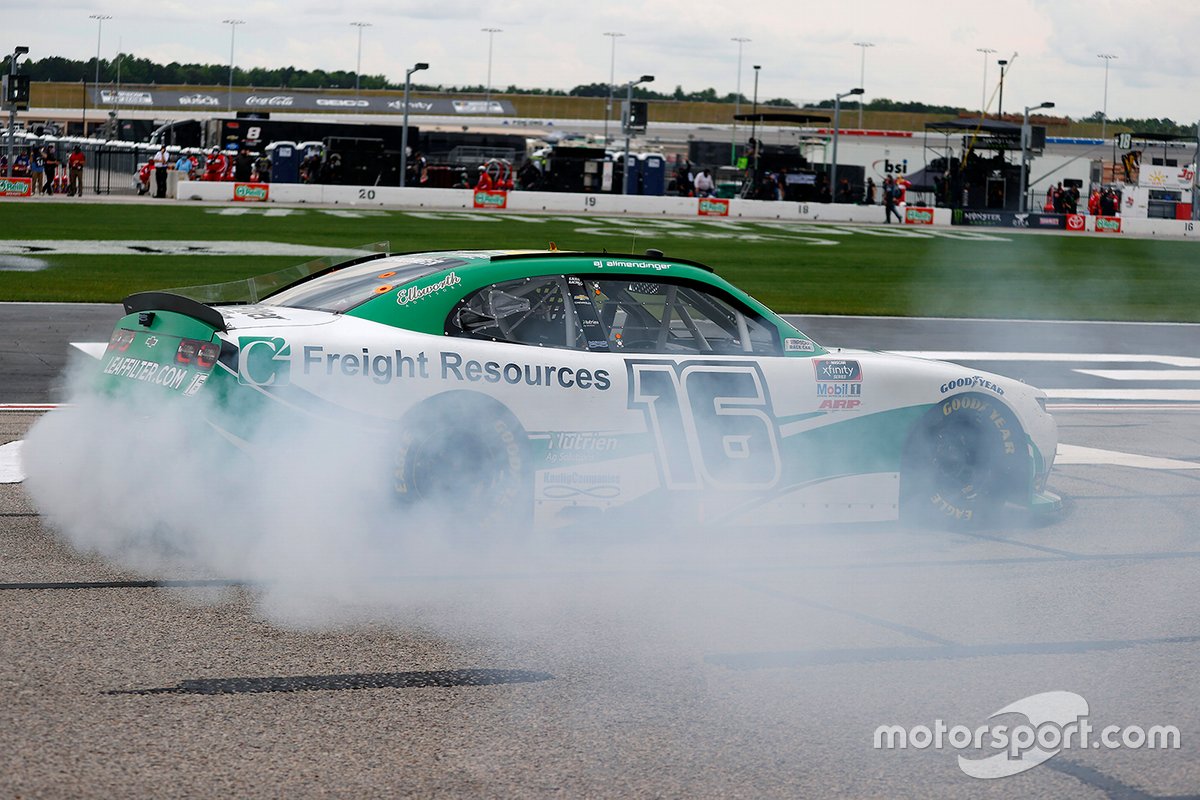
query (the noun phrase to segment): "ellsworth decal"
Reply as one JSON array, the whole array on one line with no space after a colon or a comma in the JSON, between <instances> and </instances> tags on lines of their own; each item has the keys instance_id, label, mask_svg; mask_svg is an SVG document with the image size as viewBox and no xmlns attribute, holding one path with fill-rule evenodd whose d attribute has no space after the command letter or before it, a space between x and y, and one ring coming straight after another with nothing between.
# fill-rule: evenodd
<instances>
[{"instance_id":1,"label":"ellsworth decal","mask_svg":"<svg viewBox=\"0 0 1200 800\"><path fill-rule=\"evenodd\" d=\"M397 296L397 303L402 306L417 301L450 287L460 284L462 280L452 271L443 279L428 286L399 289Z\"/></svg>"}]
</instances>

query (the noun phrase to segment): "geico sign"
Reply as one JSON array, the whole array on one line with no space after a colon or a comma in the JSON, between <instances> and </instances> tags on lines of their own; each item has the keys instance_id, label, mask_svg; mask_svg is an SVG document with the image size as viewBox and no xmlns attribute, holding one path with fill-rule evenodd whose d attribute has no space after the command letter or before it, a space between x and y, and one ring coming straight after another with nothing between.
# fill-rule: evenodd
<instances>
[{"instance_id":1,"label":"geico sign","mask_svg":"<svg viewBox=\"0 0 1200 800\"><path fill-rule=\"evenodd\" d=\"M333 107L367 107L371 104L367 100L345 99L332 99L320 98L315 101L318 106Z\"/></svg>"}]
</instances>

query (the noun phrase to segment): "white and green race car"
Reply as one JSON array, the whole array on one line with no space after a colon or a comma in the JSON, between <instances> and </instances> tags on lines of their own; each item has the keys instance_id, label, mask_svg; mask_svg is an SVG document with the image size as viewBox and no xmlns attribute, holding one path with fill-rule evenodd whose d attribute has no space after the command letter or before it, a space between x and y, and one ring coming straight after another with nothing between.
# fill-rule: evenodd
<instances>
[{"instance_id":1,"label":"white and green race car","mask_svg":"<svg viewBox=\"0 0 1200 800\"><path fill-rule=\"evenodd\" d=\"M889 520L903 515L955 525L974 524L1004 509L1050 510L1059 500L1045 490L1058 436L1041 391L1017 381L940 362L822 346L702 265L649 252L645 255L563 252L448 251L397 255L384 253L255 279L239 287L243 304L220 304L213 293L146 293L130 296L100 365L107 392L159 393L166 404L195 404L223 436L253 456L255 427L265 418L286 415L370 428L389 455L388 483L398 505L469 510L473 521L528 519L543 526L666 508L692 519L727 524Z\"/></svg>"}]
</instances>

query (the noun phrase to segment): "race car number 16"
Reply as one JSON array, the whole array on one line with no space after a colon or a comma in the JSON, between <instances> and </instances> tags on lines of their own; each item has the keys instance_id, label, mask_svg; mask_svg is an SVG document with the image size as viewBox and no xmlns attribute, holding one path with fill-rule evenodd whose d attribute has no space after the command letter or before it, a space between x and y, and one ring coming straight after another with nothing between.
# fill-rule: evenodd
<instances>
[{"instance_id":1,"label":"race car number 16","mask_svg":"<svg viewBox=\"0 0 1200 800\"><path fill-rule=\"evenodd\" d=\"M691 489L758 490L771 488L781 477L781 463L777 430L761 369L755 363L646 361L627 361L629 384L629 408L642 410L655 441L664 484L670 489Z\"/></svg>"}]
</instances>

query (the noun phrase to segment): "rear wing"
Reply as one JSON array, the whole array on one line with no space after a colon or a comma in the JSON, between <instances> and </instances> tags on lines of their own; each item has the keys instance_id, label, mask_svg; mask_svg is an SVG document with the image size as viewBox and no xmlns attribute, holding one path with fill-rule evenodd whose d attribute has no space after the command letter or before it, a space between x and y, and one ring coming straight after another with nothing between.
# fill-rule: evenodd
<instances>
[{"instance_id":1,"label":"rear wing","mask_svg":"<svg viewBox=\"0 0 1200 800\"><path fill-rule=\"evenodd\" d=\"M126 314L139 313L139 323L147 327L152 317L143 318L143 314L152 314L156 311L166 311L178 313L199 321L221 332L227 331L227 325L222 315L216 309L180 295L164 292L143 292L127 296L123 302Z\"/></svg>"}]
</instances>

